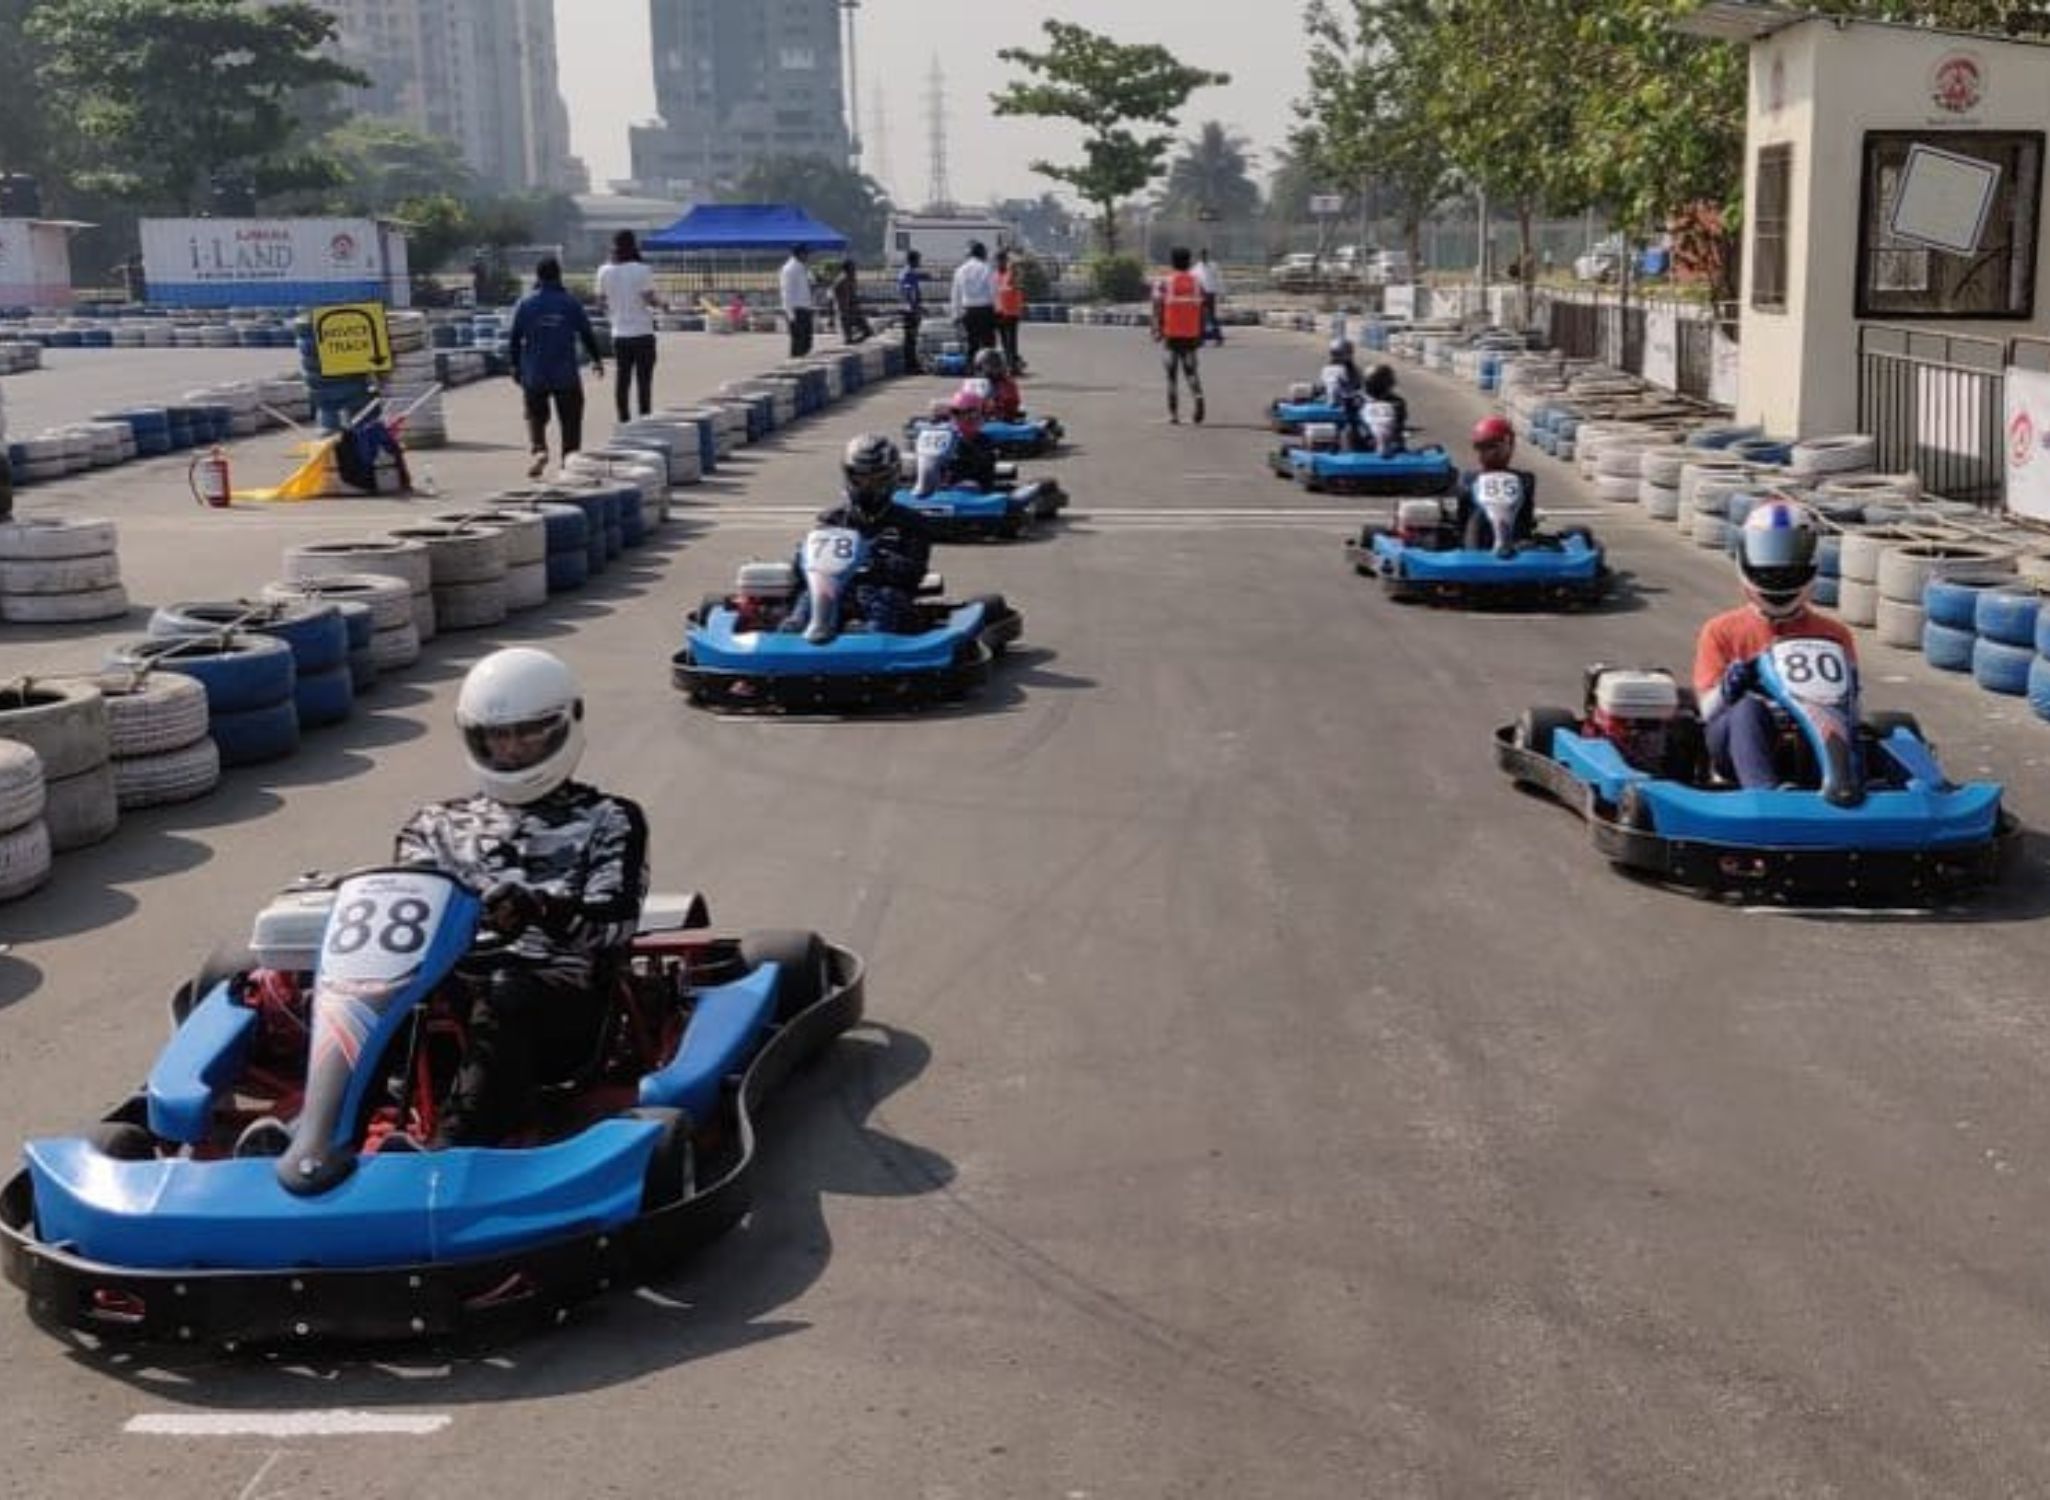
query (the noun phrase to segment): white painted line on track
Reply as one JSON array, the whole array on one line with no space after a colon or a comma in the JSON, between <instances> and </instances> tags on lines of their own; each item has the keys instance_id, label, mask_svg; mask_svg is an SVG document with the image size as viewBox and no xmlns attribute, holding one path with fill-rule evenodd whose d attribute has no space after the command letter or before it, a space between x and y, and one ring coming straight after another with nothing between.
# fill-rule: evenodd
<instances>
[{"instance_id":1,"label":"white painted line on track","mask_svg":"<svg viewBox=\"0 0 2050 1500\"><path fill-rule=\"evenodd\" d=\"M434 1436L449 1427L454 1419L449 1414L360 1411L335 1409L298 1412L148 1413L132 1416L122 1429L128 1435L203 1438L263 1437L289 1438L377 1436Z\"/></svg>"}]
</instances>

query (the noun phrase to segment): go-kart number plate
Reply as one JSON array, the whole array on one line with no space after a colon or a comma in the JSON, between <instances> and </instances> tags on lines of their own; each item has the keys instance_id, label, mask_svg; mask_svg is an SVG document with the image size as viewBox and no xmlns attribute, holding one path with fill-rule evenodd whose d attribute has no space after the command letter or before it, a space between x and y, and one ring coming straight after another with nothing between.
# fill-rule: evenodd
<instances>
[{"instance_id":1,"label":"go-kart number plate","mask_svg":"<svg viewBox=\"0 0 2050 1500\"><path fill-rule=\"evenodd\" d=\"M1483 472L1474 479L1474 492L1477 503L1487 511L1511 510L1522 502L1522 483L1514 473L1498 472Z\"/></svg>"},{"instance_id":2,"label":"go-kart number plate","mask_svg":"<svg viewBox=\"0 0 2050 1500\"><path fill-rule=\"evenodd\" d=\"M1854 674L1848 658L1839 643L1817 637L1775 642L1769 653L1776 675L1792 695L1818 703L1837 704L1848 698L1852 690Z\"/></svg>"},{"instance_id":3,"label":"go-kart number plate","mask_svg":"<svg viewBox=\"0 0 2050 1500\"><path fill-rule=\"evenodd\" d=\"M916 451L919 457L933 458L944 457L949 451L954 437L950 428L929 426L920 430L917 440Z\"/></svg>"},{"instance_id":4,"label":"go-kart number plate","mask_svg":"<svg viewBox=\"0 0 2050 1500\"><path fill-rule=\"evenodd\" d=\"M861 535L850 528L822 528L812 530L806 538L804 550L807 571L831 577L841 577L853 571L859 559Z\"/></svg>"},{"instance_id":5,"label":"go-kart number plate","mask_svg":"<svg viewBox=\"0 0 2050 1500\"><path fill-rule=\"evenodd\" d=\"M345 882L339 889L324 934L320 963L322 979L393 983L415 970L443 919L454 885L447 878L431 875L396 873L359 877Z\"/></svg>"}]
</instances>

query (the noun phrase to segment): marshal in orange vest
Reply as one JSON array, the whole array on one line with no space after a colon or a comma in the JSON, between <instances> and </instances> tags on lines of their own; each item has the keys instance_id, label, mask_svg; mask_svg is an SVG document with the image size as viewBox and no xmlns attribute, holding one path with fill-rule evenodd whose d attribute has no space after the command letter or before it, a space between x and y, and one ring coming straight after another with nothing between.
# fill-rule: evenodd
<instances>
[{"instance_id":1,"label":"marshal in orange vest","mask_svg":"<svg viewBox=\"0 0 2050 1500\"><path fill-rule=\"evenodd\" d=\"M1157 295L1160 303L1161 330L1163 338L1174 341L1200 341L1202 334L1202 289L1199 280L1191 271L1176 271L1160 282Z\"/></svg>"}]
</instances>

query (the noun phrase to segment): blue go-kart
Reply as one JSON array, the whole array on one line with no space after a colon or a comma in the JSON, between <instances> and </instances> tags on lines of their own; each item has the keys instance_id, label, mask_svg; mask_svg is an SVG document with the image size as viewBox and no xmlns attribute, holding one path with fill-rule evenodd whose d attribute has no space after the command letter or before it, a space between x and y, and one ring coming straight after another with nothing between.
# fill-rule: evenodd
<instances>
[{"instance_id":1,"label":"blue go-kart","mask_svg":"<svg viewBox=\"0 0 2050 1500\"><path fill-rule=\"evenodd\" d=\"M842 624L845 598L866 544L853 530L820 526L806 536L803 546L808 615L800 626L792 612L798 596L796 572L791 563L745 563L732 593L708 596L687 619L684 645L672 659L672 681L694 704L723 713L798 712L838 713L916 708L965 696L987 683L994 663L1022 633L1022 616L997 594L959 602L940 599L944 581L928 575L918 599L919 627L914 633L879 632L862 623Z\"/></svg>"},{"instance_id":2,"label":"blue go-kart","mask_svg":"<svg viewBox=\"0 0 2050 1500\"><path fill-rule=\"evenodd\" d=\"M1468 548L1438 499L1403 500L1395 509L1392 527L1370 524L1344 545L1357 574L1379 579L1387 596L1400 602L1444 604L1461 607L1590 607L1602 601L1612 582L1604 550L1587 528L1577 526L1482 548ZM1510 507L1494 507L1503 518L1497 536L1511 536ZM1476 504L1492 498L1477 491Z\"/></svg>"},{"instance_id":3,"label":"blue go-kart","mask_svg":"<svg viewBox=\"0 0 2050 1500\"><path fill-rule=\"evenodd\" d=\"M1307 490L1382 496L1444 495L1457 485L1457 469L1442 446L1432 445L1412 450L1405 447L1398 408L1387 402L1367 402L1356 415L1339 404L1325 408L1336 414L1334 422L1314 421L1303 426L1300 442L1281 444L1269 457L1269 466L1278 478L1293 478ZM1358 434L1357 444L1342 442L1346 434Z\"/></svg>"},{"instance_id":4,"label":"blue go-kart","mask_svg":"<svg viewBox=\"0 0 2050 1500\"><path fill-rule=\"evenodd\" d=\"M637 938L599 963L594 981L609 999L582 1054L563 1057L522 1129L496 1147L424 1150L459 1066L475 969L503 939L483 935L480 899L447 875L415 866L305 880L260 913L249 947L213 957L173 998L174 1033L141 1090L84 1133L30 1140L23 1169L0 1192L0 1259L40 1321L104 1338L227 1347L406 1341L493 1332L530 1319L550 1320L609 1286L632 1286L733 1225L748 1211L756 1160L755 1112L789 1073L861 1018L862 962L810 933L712 934L702 899L651 897Z\"/></svg>"},{"instance_id":5,"label":"blue go-kart","mask_svg":"<svg viewBox=\"0 0 2050 1500\"><path fill-rule=\"evenodd\" d=\"M1274 432L1286 435L1298 434L1311 425L1341 425L1350 419L1344 404L1323 399L1312 384L1304 383L1292 388L1289 396L1275 400L1269 407L1270 426Z\"/></svg>"},{"instance_id":6,"label":"blue go-kart","mask_svg":"<svg viewBox=\"0 0 2050 1500\"><path fill-rule=\"evenodd\" d=\"M1911 714L1860 714L1855 670L1841 648L1827 640L1797 639L1777 643L1757 660L1757 679L1782 728L1781 757L1791 784L1775 790L1742 790L1711 776L1702 723L1692 697L1665 672L1590 670L1582 712L1536 707L1496 733L1497 765L1517 783L1547 793L1584 817L1598 851L1614 864L1672 885L1708 894L1765 902L1876 905L1917 904L1991 883L2004 871L2020 841L1998 784L1952 782Z\"/></svg>"},{"instance_id":7,"label":"blue go-kart","mask_svg":"<svg viewBox=\"0 0 2050 1500\"><path fill-rule=\"evenodd\" d=\"M942 473L953 448L960 440L949 424L930 424L916 432L914 452L904 457L903 476L909 483L895 493L895 502L921 514L941 541L1016 539L1040 523L1053 521L1068 504L1069 496L1056 480L1042 480L1021 484L1015 463L998 463L994 482L988 488L973 484L943 484L921 495L916 486L922 467L935 466Z\"/></svg>"},{"instance_id":8,"label":"blue go-kart","mask_svg":"<svg viewBox=\"0 0 2050 1500\"><path fill-rule=\"evenodd\" d=\"M982 424L981 435L992 445L999 456L1008 460L1040 458L1054 454L1064 441L1065 429L1057 418L1023 415L1016 421L987 420ZM924 432L948 425L929 417L913 417L904 425L907 441L916 444Z\"/></svg>"}]
</instances>

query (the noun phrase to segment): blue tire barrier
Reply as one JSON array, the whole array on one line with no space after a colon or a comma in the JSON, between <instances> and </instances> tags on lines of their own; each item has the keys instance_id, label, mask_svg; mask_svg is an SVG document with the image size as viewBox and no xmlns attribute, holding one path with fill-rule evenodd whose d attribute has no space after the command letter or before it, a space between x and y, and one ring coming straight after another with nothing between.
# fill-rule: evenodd
<instances>
[{"instance_id":1,"label":"blue tire barrier","mask_svg":"<svg viewBox=\"0 0 2050 1500\"><path fill-rule=\"evenodd\" d=\"M2034 648L2038 655L2050 657L2050 611L2039 612L2033 643Z\"/></svg>"},{"instance_id":2,"label":"blue tire barrier","mask_svg":"<svg viewBox=\"0 0 2050 1500\"><path fill-rule=\"evenodd\" d=\"M1840 577L1842 536L1835 534L1827 534L1820 539L1817 551L1817 563L1819 575L1828 578Z\"/></svg>"},{"instance_id":3,"label":"blue tire barrier","mask_svg":"<svg viewBox=\"0 0 2050 1500\"><path fill-rule=\"evenodd\" d=\"M1840 594L1840 580L1833 576L1818 576L1813 587L1813 598L1816 603L1828 609L1838 606Z\"/></svg>"},{"instance_id":4,"label":"blue tire barrier","mask_svg":"<svg viewBox=\"0 0 2050 1500\"><path fill-rule=\"evenodd\" d=\"M1763 429L1756 426L1712 425L1698 429L1687 437L1686 445L1691 448L1714 451L1725 450L1736 442L1764 437Z\"/></svg>"},{"instance_id":5,"label":"blue tire barrier","mask_svg":"<svg viewBox=\"0 0 2050 1500\"><path fill-rule=\"evenodd\" d=\"M588 549L589 524L584 511L575 505L543 502L535 506L542 516L545 529L545 546L549 556L569 552L582 556Z\"/></svg>"},{"instance_id":6,"label":"blue tire barrier","mask_svg":"<svg viewBox=\"0 0 2050 1500\"><path fill-rule=\"evenodd\" d=\"M640 492L636 491L629 497L622 497L619 510L622 547L631 549L643 546L647 538L644 504Z\"/></svg>"},{"instance_id":7,"label":"blue tire barrier","mask_svg":"<svg viewBox=\"0 0 2050 1500\"><path fill-rule=\"evenodd\" d=\"M2032 661L2029 671L2027 687L2027 695L2030 708L2040 720L2050 721L2050 660L2038 655Z\"/></svg>"},{"instance_id":8,"label":"blue tire barrier","mask_svg":"<svg viewBox=\"0 0 2050 1500\"><path fill-rule=\"evenodd\" d=\"M625 548L623 529L619 524L613 524L606 527L603 533L603 547L605 556L608 563L618 557Z\"/></svg>"},{"instance_id":9,"label":"blue tire barrier","mask_svg":"<svg viewBox=\"0 0 2050 1500\"><path fill-rule=\"evenodd\" d=\"M366 650L371 646L375 627L374 617L368 605L352 600L332 600L345 625L348 652L352 655L357 652Z\"/></svg>"},{"instance_id":10,"label":"blue tire barrier","mask_svg":"<svg viewBox=\"0 0 2050 1500\"><path fill-rule=\"evenodd\" d=\"M299 725L305 729L325 727L346 721L353 713L355 696L350 666L346 657L342 663L326 670L299 675L295 684L294 697Z\"/></svg>"},{"instance_id":11,"label":"blue tire barrier","mask_svg":"<svg viewBox=\"0 0 2050 1500\"><path fill-rule=\"evenodd\" d=\"M294 701L289 695L282 701L256 708L225 712L211 711L209 731L216 742L223 767L250 766L280 759L296 751L300 742L300 726Z\"/></svg>"},{"instance_id":12,"label":"blue tire barrier","mask_svg":"<svg viewBox=\"0 0 2050 1500\"><path fill-rule=\"evenodd\" d=\"M2024 696L2029 692L2031 670L2037 658L2032 650L1982 638L1977 639L1972 656L1972 675L1981 687L1993 692L2011 696Z\"/></svg>"},{"instance_id":13,"label":"blue tire barrier","mask_svg":"<svg viewBox=\"0 0 2050 1500\"><path fill-rule=\"evenodd\" d=\"M1985 592L1997 586L1998 580L1952 577L1930 579L1925 586L1923 602L1929 620L1953 628L1977 633L1976 614L1978 598Z\"/></svg>"},{"instance_id":14,"label":"blue tire barrier","mask_svg":"<svg viewBox=\"0 0 2050 1500\"><path fill-rule=\"evenodd\" d=\"M1960 673L1972 671L1977 637L1971 630L1937 622L1932 617L1925 625L1923 636L1923 654L1931 665L1941 670Z\"/></svg>"},{"instance_id":15,"label":"blue tire barrier","mask_svg":"<svg viewBox=\"0 0 2050 1500\"><path fill-rule=\"evenodd\" d=\"M2034 650L2041 616L2042 594L2033 587L2008 585L1981 591L1976 601L1974 627L1980 636L2008 645Z\"/></svg>"},{"instance_id":16,"label":"blue tire barrier","mask_svg":"<svg viewBox=\"0 0 2050 1500\"><path fill-rule=\"evenodd\" d=\"M183 635L207 635L227 629L278 638L290 646L299 675L325 671L345 663L349 647L348 628L335 602L310 600L302 603L252 607L236 601L179 603L157 609L149 624L147 633L156 638Z\"/></svg>"},{"instance_id":17,"label":"blue tire barrier","mask_svg":"<svg viewBox=\"0 0 2050 1500\"><path fill-rule=\"evenodd\" d=\"M582 548L574 551L551 551L546 558L547 581L550 594L580 589L587 583L589 575L588 553Z\"/></svg>"},{"instance_id":18,"label":"blue tire barrier","mask_svg":"<svg viewBox=\"0 0 2050 1500\"><path fill-rule=\"evenodd\" d=\"M260 709L291 698L297 675L291 650L283 641L264 636L237 634L224 639L219 636L145 640L117 650L110 661L116 668L151 667L178 672L198 679L207 691L210 713L216 715Z\"/></svg>"}]
</instances>

